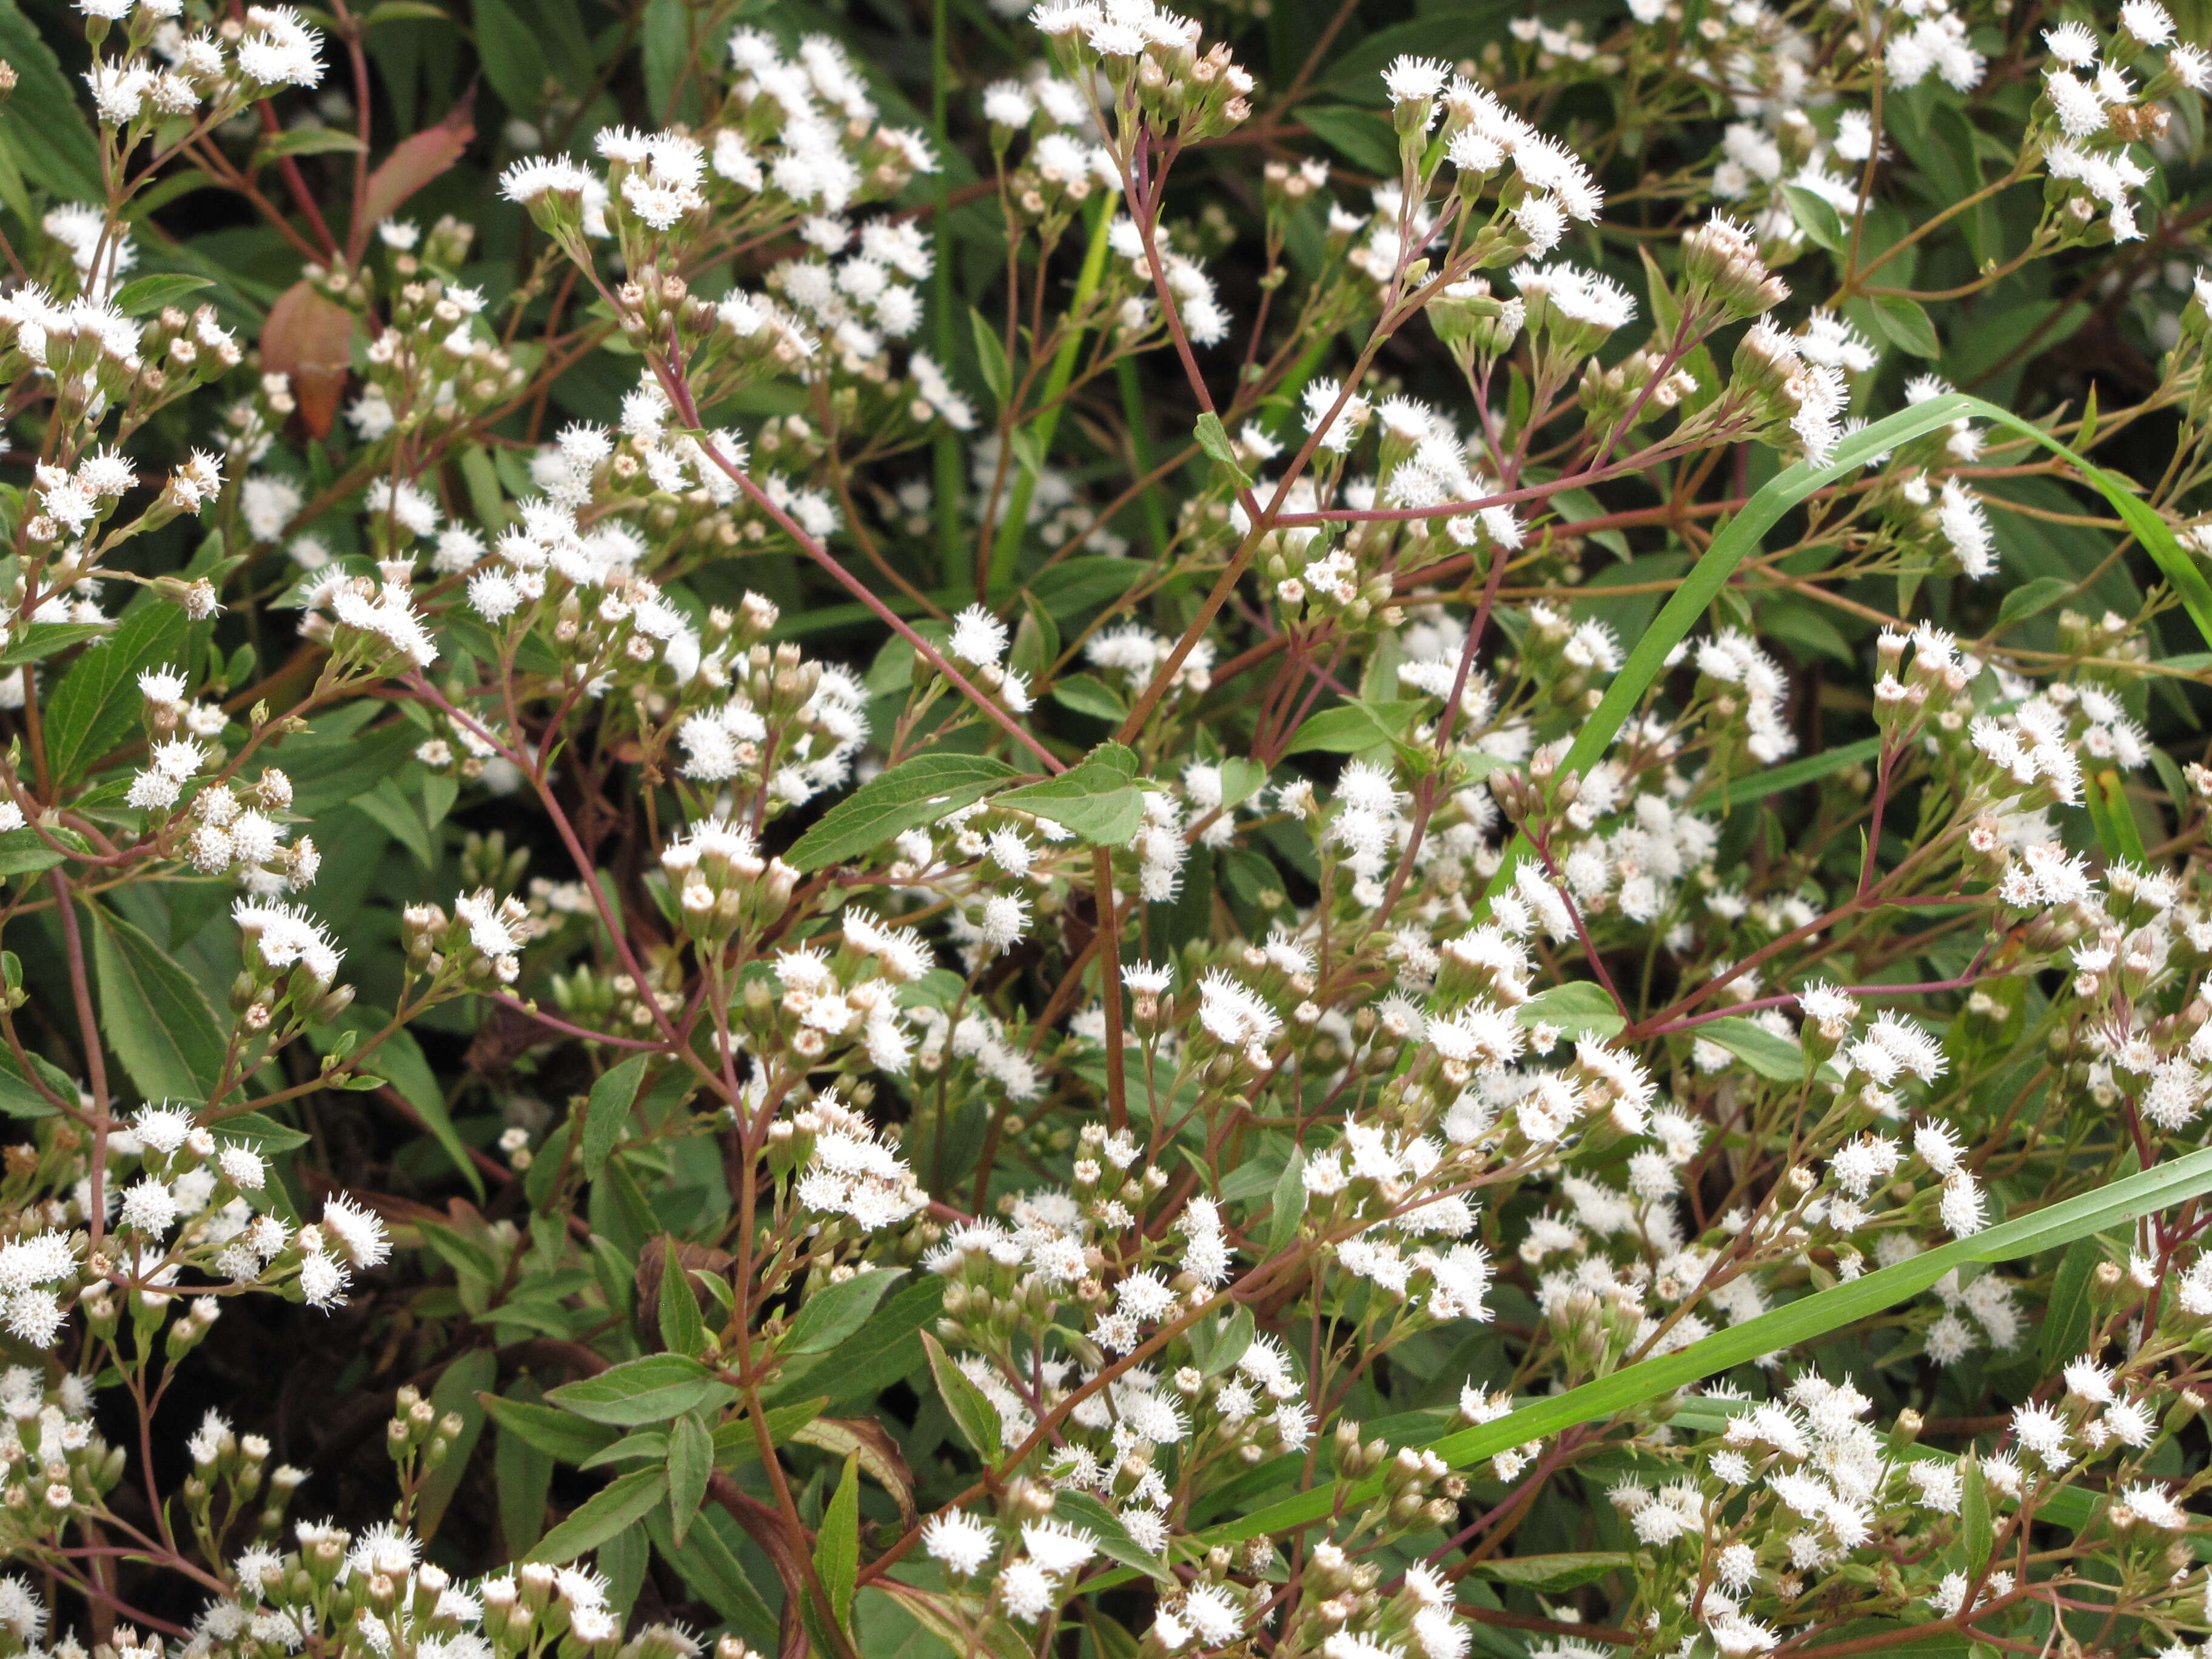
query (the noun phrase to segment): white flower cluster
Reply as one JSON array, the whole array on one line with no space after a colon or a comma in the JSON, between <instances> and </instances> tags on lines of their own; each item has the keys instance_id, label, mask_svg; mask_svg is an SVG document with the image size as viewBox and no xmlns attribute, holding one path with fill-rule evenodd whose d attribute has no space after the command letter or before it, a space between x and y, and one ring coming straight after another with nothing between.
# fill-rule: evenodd
<instances>
[{"instance_id":1,"label":"white flower cluster","mask_svg":"<svg viewBox=\"0 0 2212 1659\"><path fill-rule=\"evenodd\" d=\"M806 1161L793 1188L798 1202L811 1212L846 1217L865 1234L898 1227L924 1208L928 1201L909 1167L884 1143L865 1117L842 1104L833 1093L823 1093L787 1119L793 1134L807 1145Z\"/></svg>"}]
</instances>

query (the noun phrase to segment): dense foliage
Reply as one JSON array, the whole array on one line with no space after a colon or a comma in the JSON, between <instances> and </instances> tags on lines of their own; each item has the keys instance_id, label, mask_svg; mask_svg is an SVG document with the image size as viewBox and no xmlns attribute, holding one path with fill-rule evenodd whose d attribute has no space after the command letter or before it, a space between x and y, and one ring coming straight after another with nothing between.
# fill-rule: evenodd
<instances>
[{"instance_id":1,"label":"dense foliage","mask_svg":"<svg viewBox=\"0 0 2212 1659\"><path fill-rule=\"evenodd\" d=\"M1996 0L1571 0L1520 14L1487 0L1211 0L1191 19L1139 0L382 0L366 11L171 0L0 1L0 1659L880 1659L1261 1656L1414 1659L2212 1654L2211 1251L2212 530L2208 9Z\"/></svg>"}]
</instances>

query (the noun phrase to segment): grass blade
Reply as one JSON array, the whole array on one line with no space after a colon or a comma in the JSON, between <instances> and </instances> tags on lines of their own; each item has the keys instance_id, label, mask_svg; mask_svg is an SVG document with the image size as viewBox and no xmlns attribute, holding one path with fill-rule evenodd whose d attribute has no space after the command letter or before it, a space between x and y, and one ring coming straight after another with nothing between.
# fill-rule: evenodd
<instances>
[{"instance_id":1,"label":"grass blade","mask_svg":"<svg viewBox=\"0 0 2212 1659\"><path fill-rule=\"evenodd\" d=\"M1428 1447L1454 1468L1464 1468L1524 1443L1613 1416L1741 1364L1824 1335L1922 1293L1957 1267L2007 1261L2051 1249L2212 1191L2212 1147L2065 1200L1778 1308L1692 1345L1520 1408L1498 1419L1443 1437ZM1353 1513L1382 1489L1376 1480L1351 1485L1334 1481L1274 1504L1202 1534L1208 1547L1302 1528L1338 1512Z\"/></svg>"},{"instance_id":2,"label":"grass blade","mask_svg":"<svg viewBox=\"0 0 2212 1659\"><path fill-rule=\"evenodd\" d=\"M2030 439L2069 462L2104 496L2164 573L2208 642L2212 644L2212 584L2179 544L2160 514L2114 477L2022 417L1981 398L1951 392L1913 405L1846 437L1824 466L1799 462L1771 480L1719 533L1638 642L1569 750L1560 770L1583 774L1601 759L1664 668L1667 657L1696 625L1736 569L1784 515L1822 488L1864 467L1874 457L1965 416L1985 420ZM1533 850L1523 836L1516 834L1486 892L1486 899L1510 885L1518 866Z\"/></svg>"},{"instance_id":3,"label":"grass blade","mask_svg":"<svg viewBox=\"0 0 2212 1659\"><path fill-rule=\"evenodd\" d=\"M1703 618L1708 607L1745 559L1785 514L1825 486L1863 469L1872 458L1970 413L2005 414L1963 394L1946 394L1901 410L1844 439L1826 465L1800 462L1780 473L1753 495L1741 513L1720 532L1637 643L1571 746L1559 770L1581 775L1598 763L1665 667L1667 657ZM1516 833L1485 893L1486 900L1510 886L1520 864L1534 851L1524 835Z\"/></svg>"}]
</instances>

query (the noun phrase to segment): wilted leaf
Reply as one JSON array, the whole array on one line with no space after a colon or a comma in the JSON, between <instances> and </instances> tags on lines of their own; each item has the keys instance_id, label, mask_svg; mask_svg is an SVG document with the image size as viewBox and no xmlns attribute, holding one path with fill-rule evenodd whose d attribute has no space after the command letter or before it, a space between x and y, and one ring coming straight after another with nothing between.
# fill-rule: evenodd
<instances>
[{"instance_id":1,"label":"wilted leaf","mask_svg":"<svg viewBox=\"0 0 2212 1659\"><path fill-rule=\"evenodd\" d=\"M373 227L392 216L410 197L453 166L475 138L472 98L464 98L435 125L405 138L368 175L360 216L364 228Z\"/></svg>"},{"instance_id":2,"label":"wilted leaf","mask_svg":"<svg viewBox=\"0 0 2212 1659\"><path fill-rule=\"evenodd\" d=\"M350 364L351 342L356 322L352 313L326 297L310 282L304 278L286 290L272 307L264 325L260 341L264 371L289 375L303 422L314 438L326 435L333 425Z\"/></svg>"}]
</instances>

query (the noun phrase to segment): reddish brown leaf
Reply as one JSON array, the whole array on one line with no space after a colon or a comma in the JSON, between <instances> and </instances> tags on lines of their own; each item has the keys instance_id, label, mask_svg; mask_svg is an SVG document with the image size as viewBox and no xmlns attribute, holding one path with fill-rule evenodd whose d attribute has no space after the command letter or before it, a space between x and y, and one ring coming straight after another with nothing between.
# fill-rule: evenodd
<instances>
[{"instance_id":1,"label":"reddish brown leaf","mask_svg":"<svg viewBox=\"0 0 2212 1659\"><path fill-rule=\"evenodd\" d=\"M834 1457L857 1456L863 1469L888 1491L898 1504L905 1526L915 1525L916 1516L912 1475L899 1445L881 1424L874 1420L817 1418L792 1432L792 1440L830 1452Z\"/></svg>"},{"instance_id":2,"label":"reddish brown leaf","mask_svg":"<svg viewBox=\"0 0 2212 1659\"><path fill-rule=\"evenodd\" d=\"M288 374L304 423L313 436L325 436L333 425L350 361L351 339L356 322L353 314L319 292L304 278L283 294L269 312L260 339L264 371Z\"/></svg>"},{"instance_id":3,"label":"reddish brown leaf","mask_svg":"<svg viewBox=\"0 0 2212 1659\"><path fill-rule=\"evenodd\" d=\"M400 143L369 175L358 220L364 233L389 216L413 194L453 165L474 139L473 91L457 103L437 125L415 134Z\"/></svg>"}]
</instances>

